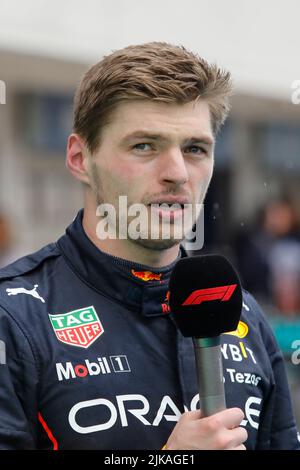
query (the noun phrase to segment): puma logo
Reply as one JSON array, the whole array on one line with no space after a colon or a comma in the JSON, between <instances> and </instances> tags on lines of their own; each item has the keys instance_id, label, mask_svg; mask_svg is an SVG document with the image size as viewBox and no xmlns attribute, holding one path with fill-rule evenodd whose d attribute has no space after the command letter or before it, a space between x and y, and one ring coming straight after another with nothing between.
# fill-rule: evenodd
<instances>
[{"instance_id":1,"label":"puma logo","mask_svg":"<svg viewBox=\"0 0 300 470\"><path fill-rule=\"evenodd\" d=\"M32 290L28 290L22 287L14 288L7 288L6 291L8 295L8 296L21 294L25 294L30 295L35 298L40 300L43 303L45 303L45 300L39 295L37 291L38 285L36 284Z\"/></svg>"}]
</instances>

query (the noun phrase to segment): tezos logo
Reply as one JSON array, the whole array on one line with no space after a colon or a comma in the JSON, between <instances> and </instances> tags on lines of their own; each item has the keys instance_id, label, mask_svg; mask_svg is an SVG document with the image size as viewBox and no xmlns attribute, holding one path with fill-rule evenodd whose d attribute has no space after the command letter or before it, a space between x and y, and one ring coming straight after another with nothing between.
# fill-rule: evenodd
<instances>
[{"instance_id":1,"label":"tezos logo","mask_svg":"<svg viewBox=\"0 0 300 470\"><path fill-rule=\"evenodd\" d=\"M58 340L64 343L75 346L84 348L88 348L104 331L103 327L93 306L88 307L72 311L64 314L56 315L49 315L52 326Z\"/></svg>"}]
</instances>

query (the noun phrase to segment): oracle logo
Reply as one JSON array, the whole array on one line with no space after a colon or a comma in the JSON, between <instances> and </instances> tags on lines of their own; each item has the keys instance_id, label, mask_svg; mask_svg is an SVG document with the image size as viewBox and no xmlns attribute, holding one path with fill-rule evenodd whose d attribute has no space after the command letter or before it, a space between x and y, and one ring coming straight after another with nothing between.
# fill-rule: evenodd
<instances>
[{"instance_id":1,"label":"oracle logo","mask_svg":"<svg viewBox=\"0 0 300 470\"><path fill-rule=\"evenodd\" d=\"M145 426L158 426L163 419L169 422L177 422L182 413L171 397L167 395L163 396L158 406L153 422L149 420L150 408L150 404L147 398L140 394L126 394L116 396L114 402L102 397L77 403L71 409L68 417L71 428L76 432L80 434L86 434L103 431L110 429L116 425L117 421L120 422L122 427L129 427L128 415L132 415ZM245 418L240 425L244 426L248 425L257 430L259 426L260 406L262 399L254 396L249 396L245 404ZM84 426L82 425L84 418L84 410L94 408L95 411L93 415L96 421ZM199 408L199 395L197 394L193 398L190 404L190 408L184 407L184 411L193 411ZM80 410L80 425L77 420L77 414ZM99 418L102 415L106 417L102 422ZM86 416L92 416L89 412ZM100 412L103 408L103 413Z\"/></svg>"}]
</instances>

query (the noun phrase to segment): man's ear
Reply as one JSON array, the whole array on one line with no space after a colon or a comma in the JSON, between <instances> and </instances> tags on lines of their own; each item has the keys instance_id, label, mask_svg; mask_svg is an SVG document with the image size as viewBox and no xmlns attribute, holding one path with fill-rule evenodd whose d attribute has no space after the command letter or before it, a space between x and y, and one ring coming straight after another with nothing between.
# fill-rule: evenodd
<instances>
[{"instance_id":1,"label":"man's ear","mask_svg":"<svg viewBox=\"0 0 300 470\"><path fill-rule=\"evenodd\" d=\"M88 151L84 142L82 138L77 134L74 133L69 136L68 141L67 147L66 162L66 166L75 178L86 184L90 185L90 180L88 172Z\"/></svg>"}]
</instances>

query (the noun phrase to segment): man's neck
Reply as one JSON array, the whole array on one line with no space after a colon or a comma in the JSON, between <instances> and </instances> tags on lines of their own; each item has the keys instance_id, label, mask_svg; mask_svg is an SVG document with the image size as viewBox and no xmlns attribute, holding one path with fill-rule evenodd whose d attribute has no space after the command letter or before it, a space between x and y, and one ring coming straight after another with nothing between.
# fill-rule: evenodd
<instances>
[{"instance_id":1,"label":"man's neck","mask_svg":"<svg viewBox=\"0 0 300 470\"><path fill-rule=\"evenodd\" d=\"M110 255L137 263L155 268L161 268L170 264L175 261L179 253L179 246L178 244L170 248L162 250L154 250L140 245L133 240L127 239L112 239L108 238L104 240L98 238L96 230L99 219L96 215L96 208L86 206L84 209L83 222L83 228L87 236L94 244L98 248L102 251Z\"/></svg>"}]
</instances>

